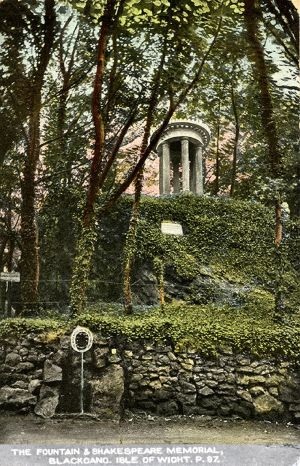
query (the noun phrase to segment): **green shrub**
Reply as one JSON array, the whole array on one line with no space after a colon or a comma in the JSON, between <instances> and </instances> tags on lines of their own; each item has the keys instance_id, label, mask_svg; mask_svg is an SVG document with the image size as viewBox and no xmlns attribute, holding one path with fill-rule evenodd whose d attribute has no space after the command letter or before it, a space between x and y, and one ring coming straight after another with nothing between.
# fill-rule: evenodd
<instances>
[{"instance_id":1,"label":"green shrub","mask_svg":"<svg viewBox=\"0 0 300 466\"><path fill-rule=\"evenodd\" d=\"M78 325L88 326L92 331L103 335L119 338L129 342L136 340L147 340L172 343L177 350L186 350L193 349L204 355L215 356L225 348L231 348L234 353L244 353L251 354L257 357L268 357L285 358L300 362L300 318L296 316L291 317L285 325L274 324L271 307L266 306L266 296L259 297L259 292L253 299L252 303L239 310L228 307L217 307L209 305L195 306L180 302L165 306L164 310L154 308L146 310L141 308L137 314L126 316L120 315L120 309L115 306L109 307L107 313L104 306L98 312L94 309L87 312L76 319L63 324L62 321L36 319L12 319L0 321L0 334L2 338L9 336L27 335L28 333L43 334L43 341L48 341L44 334L59 335L63 331L70 331Z\"/></svg>"}]
</instances>

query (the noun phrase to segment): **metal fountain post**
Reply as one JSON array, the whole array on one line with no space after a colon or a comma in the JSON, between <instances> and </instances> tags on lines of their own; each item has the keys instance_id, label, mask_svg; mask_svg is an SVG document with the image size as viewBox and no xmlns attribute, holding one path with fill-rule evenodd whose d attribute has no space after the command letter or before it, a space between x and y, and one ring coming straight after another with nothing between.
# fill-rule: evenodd
<instances>
[{"instance_id":1,"label":"metal fountain post","mask_svg":"<svg viewBox=\"0 0 300 466\"><path fill-rule=\"evenodd\" d=\"M84 388L84 353L88 351L92 347L93 341L93 335L91 331L87 328L78 326L74 330L71 335L71 345L73 349L77 352L81 353L81 362L80 385L80 414L84 414L83 392Z\"/></svg>"}]
</instances>

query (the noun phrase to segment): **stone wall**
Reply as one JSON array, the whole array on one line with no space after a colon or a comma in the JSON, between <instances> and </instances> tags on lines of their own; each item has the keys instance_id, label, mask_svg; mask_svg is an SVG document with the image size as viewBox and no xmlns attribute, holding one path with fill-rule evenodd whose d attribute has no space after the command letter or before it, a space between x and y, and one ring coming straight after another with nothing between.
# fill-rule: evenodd
<instances>
[{"instance_id":1,"label":"stone wall","mask_svg":"<svg viewBox=\"0 0 300 466\"><path fill-rule=\"evenodd\" d=\"M84 355L84 380L83 403L85 412L90 412L102 418L119 418L124 408L139 409L162 415L183 414L200 414L226 416L237 415L246 418L257 418L287 420L294 422L300 422L300 368L286 361L277 361L269 359L257 360L245 355L235 355L229 350L214 359L205 358L194 352L176 352L171 345L153 344L149 342L126 343L95 336L93 348ZM6 339L0 348L0 408L21 412L33 411L39 416L50 417L57 413L71 413L80 412L81 355L70 348L70 336L65 336L52 343L32 334L18 340Z\"/></svg>"}]
</instances>

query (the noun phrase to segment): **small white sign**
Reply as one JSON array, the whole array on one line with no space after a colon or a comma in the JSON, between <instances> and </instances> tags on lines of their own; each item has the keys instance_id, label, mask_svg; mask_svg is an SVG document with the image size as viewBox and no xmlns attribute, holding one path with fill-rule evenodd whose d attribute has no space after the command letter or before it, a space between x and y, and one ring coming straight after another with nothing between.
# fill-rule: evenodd
<instances>
[{"instance_id":1,"label":"small white sign","mask_svg":"<svg viewBox=\"0 0 300 466\"><path fill-rule=\"evenodd\" d=\"M183 231L182 226L180 223L172 222L161 222L161 231L163 234L170 235L182 236L183 235Z\"/></svg>"},{"instance_id":2,"label":"small white sign","mask_svg":"<svg viewBox=\"0 0 300 466\"><path fill-rule=\"evenodd\" d=\"M78 326L73 331L71 335L71 345L74 350L78 352L83 353L87 351L92 347L93 341L93 336L92 332L88 329L87 328Z\"/></svg>"},{"instance_id":3,"label":"small white sign","mask_svg":"<svg viewBox=\"0 0 300 466\"><path fill-rule=\"evenodd\" d=\"M20 282L20 273L18 272L1 272L0 275L0 280L2 281L19 282Z\"/></svg>"}]
</instances>

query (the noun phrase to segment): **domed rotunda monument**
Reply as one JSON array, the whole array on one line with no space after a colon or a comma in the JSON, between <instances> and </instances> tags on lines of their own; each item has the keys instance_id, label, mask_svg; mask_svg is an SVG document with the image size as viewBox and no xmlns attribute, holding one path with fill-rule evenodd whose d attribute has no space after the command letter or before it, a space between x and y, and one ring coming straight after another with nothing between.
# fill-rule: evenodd
<instances>
[{"instance_id":1,"label":"domed rotunda monument","mask_svg":"<svg viewBox=\"0 0 300 466\"><path fill-rule=\"evenodd\" d=\"M171 122L162 134L156 146L156 151L160 157L159 172L159 189L160 195L176 194L182 192L191 192L197 195L202 195L204 182L203 177L203 152L207 146L210 140L210 130L204 123L197 121L186 121L183 120Z\"/></svg>"}]
</instances>

